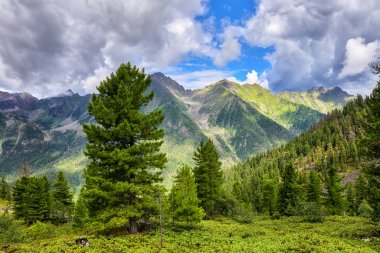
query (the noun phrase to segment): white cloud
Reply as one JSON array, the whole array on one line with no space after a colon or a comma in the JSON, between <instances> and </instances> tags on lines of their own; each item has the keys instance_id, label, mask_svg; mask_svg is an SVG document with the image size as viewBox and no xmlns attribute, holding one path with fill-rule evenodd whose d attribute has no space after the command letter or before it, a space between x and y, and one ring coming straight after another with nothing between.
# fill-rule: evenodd
<instances>
[{"instance_id":1,"label":"white cloud","mask_svg":"<svg viewBox=\"0 0 380 253\"><path fill-rule=\"evenodd\" d=\"M228 26L224 31L223 36L222 34L223 40L223 42L220 49L216 52L214 60L214 64L218 66L224 66L229 62L236 59L240 56L241 50L241 46L238 40L238 39L241 35L242 29L241 27L232 26Z\"/></svg>"},{"instance_id":2,"label":"white cloud","mask_svg":"<svg viewBox=\"0 0 380 253\"><path fill-rule=\"evenodd\" d=\"M272 90L294 90L305 89L318 85L339 85L343 88L350 88L356 82L362 89L364 94L373 88L375 84L371 75L365 68L374 55L379 56L377 41L380 41L380 32L375 28L380 26L380 1L374 0L369 0L364 3L360 0L338 0L334 1L324 0L260 0L256 12L235 35L227 34L224 39L234 38L238 42L239 34L243 34L243 38L252 46L267 47L274 47L274 52L266 56L272 68L268 71L267 77ZM361 38L363 41L353 40L351 38ZM350 47L346 53L346 45Z\"/></svg>"},{"instance_id":3,"label":"white cloud","mask_svg":"<svg viewBox=\"0 0 380 253\"><path fill-rule=\"evenodd\" d=\"M348 40L346 46L346 51L345 55L344 66L340 73L339 72L338 78L341 79L350 76L356 75L361 73L368 67L368 63L372 62L372 61L376 60L376 57L380 56L380 41L378 40L374 41L370 43L366 44L364 38L359 37L357 38Z\"/></svg>"},{"instance_id":4,"label":"white cloud","mask_svg":"<svg viewBox=\"0 0 380 253\"><path fill-rule=\"evenodd\" d=\"M206 70L196 71L189 73L183 72L179 72L165 73L169 76L183 86L188 89L200 89L204 87L215 83L223 79L227 79L234 82L238 82L238 80L234 77L232 72L228 71L219 70L211 69Z\"/></svg>"},{"instance_id":5,"label":"white cloud","mask_svg":"<svg viewBox=\"0 0 380 253\"><path fill-rule=\"evenodd\" d=\"M251 72L248 72L246 75L246 79L243 81L238 80L234 77L227 80L229 80L242 84L258 84L264 88L269 90L269 83L266 77L267 77L267 72L265 71L259 75L258 74L255 70L251 70Z\"/></svg>"},{"instance_id":6,"label":"white cloud","mask_svg":"<svg viewBox=\"0 0 380 253\"><path fill-rule=\"evenodd\" d=\"M21 86L25 90L34 91L36 95L53 95L69 88L85 91L93 90L94 83L105 74L105 70L114 70L120 63L129 61L142 67L159 70L172 65L190 54L198 55L204 57L214 57L216 52L212 41L212 37L194 17L202 15L207 11L205 0L191 0L187 1L173 0L152 1L148 0L131 0L127 1L113 0L75 0L57 1L32 0L30 1L5 1L0 4L0 61L5 65L0 72L0 85L7 89L14 90Z\"/></svg>"}]
</instances>

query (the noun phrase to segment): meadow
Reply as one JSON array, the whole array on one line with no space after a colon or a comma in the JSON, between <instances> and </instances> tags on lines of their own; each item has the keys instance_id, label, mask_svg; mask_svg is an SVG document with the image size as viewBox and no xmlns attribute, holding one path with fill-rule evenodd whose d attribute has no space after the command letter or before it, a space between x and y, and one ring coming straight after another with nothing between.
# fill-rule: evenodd
<instances>
[{"instance_id":1,"label":"meadow","mask_svg":"<svg viewBox=\"0 0 380 253\"><path fill-rule=\"evenodd\" d=\"M373 223L366 219L358 217L338 216L329 216L321 223L311 223L303 222L301 217L291 217L274 220L268 217L258 216L250 223L238 223L232 220L224 218L203 221L198 225L191 227L179 224L168 224L164 226L162 248L160 244L160 235L158 227L154 227L143 233L131 235L121 231L106 235L97 233L93 231L73 231L69 224L57 227L48 224L38 223L28 228L25 235L20 235L20 243L3 244L0 252L126 252L266 252L342 252L349 253L380 252L380 224ZM80 237L86 237L90 242L90 247L76 245L74 241Z\"/></svg>"}]
</instances>

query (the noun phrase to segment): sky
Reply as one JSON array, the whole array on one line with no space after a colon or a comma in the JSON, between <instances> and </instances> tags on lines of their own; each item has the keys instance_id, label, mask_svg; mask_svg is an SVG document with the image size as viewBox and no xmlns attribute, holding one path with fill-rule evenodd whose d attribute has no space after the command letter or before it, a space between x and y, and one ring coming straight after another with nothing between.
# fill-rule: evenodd
<instances>
[{"instance_id":1,"label":"sky","mask_svg":"<svg viewBox=\"0 0 380 253\"><path fill-rule=\"evenodd\" d=\"M367 63L377 60L380 54L380 0L374 0L211 0L52 0L0 0L0 90L12 92L28 92L38 97L52 96L69 89L82 94L95 92L98 84L122 63L129 62L145 69L145 73L163 72L187 88L198 89L224 79L242 83L257 83L274 92L286 90L304 90L317 86L339 86L352 94L369 94L374 87L378 78L371 73Z\"/></svg>"}]
</instances>

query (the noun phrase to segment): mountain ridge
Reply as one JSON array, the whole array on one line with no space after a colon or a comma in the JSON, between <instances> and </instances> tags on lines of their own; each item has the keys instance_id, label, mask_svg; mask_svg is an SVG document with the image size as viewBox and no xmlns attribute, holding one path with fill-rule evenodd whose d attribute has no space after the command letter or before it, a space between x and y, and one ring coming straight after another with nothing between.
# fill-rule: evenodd
<instances>
[{"instance_id":1,"label":"mountain ridge","mask_svg":"<svg viewBox=\"0 0 380 253\"><path fill-rule=\"evenodd\" d=\"M160 107L166 116L162 126L166 132L162 150L168 154L169 162L164 174L165 179L171 178L176 167L182 164L192 164L191 154L203 139L209 138L213 140L225 165L229 165L245 160L250 156L285 143L306 130L322 118L324 114L302 104L298 104L289 99L276 95L256 84L241 85L227 80L223 80L199 90L188 90L174 80L161 73L151 74L152 84L148 91L155 91L154 100L142 110L149 111ZM55 170L62 169L68 171L70 180L77 186L81 183L78 179L86 162L82 152L86 139L81 127L82 122L90 122L94 120L87 114L87 105L92 95L80 95L69 90L53 97L40 99L26 93L13 93L0 92L0 123L1 127L0 136L1 151L0 160L0 171L4 174L17 176L17 169L24 160L28 161L32 169L36 173L54 174ZM335 105L346 102L341 100ZM334 94L327 99L334 99Z\"/></svg>"}]
</instances>

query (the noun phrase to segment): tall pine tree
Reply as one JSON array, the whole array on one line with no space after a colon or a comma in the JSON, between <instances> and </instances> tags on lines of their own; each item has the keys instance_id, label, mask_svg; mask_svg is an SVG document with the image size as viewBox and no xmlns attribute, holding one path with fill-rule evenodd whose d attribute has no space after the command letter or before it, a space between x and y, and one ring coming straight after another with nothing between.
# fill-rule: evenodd
<instances>
[{"instance_id":1,"label":"tall pine tree","mask_svg":"<svg viewBox=\"0 0 380 253\"><path fill-rule=\"evenodd\" d=\"M94 116L96 124L84 124L84 130L88 140L85 153L90 161L85 171L85 186L84 197L90 213L90 217L110 226L122 226L129 223L130 233L138 233L138 221L156 209L155 194L159 189L157 183L162 181L161 174L167 160L165 154L159 152L163 141L164 131L158 127L164 119L163 112L159 109L143 115L140 109L148 104L153 98L153 92L145 93L151 82L151 78L142 71L129 63L121 64L117 71L101 82L97 89L100 94L94 94L88 107L89 114Z\"/></svg>"},{"instance_id":2,"label":"tall pine tree","mask_svg":"<svg viewBox=\"0 0 380 253\"><path fill-rule=\"evenodd\" d=\"M189 223L197 223L201 221L204 215L204 210L200 207L198 205L200 201L197 197L196 186L194 176L192 175L191 168L187 166L183 166L178 169L177 174L174 180L174 184L172 188L169 196L170 204L170 209L172 212L172 219L180 221L185 221Z\"/></svg>"},{"instance_id":3,"label":"tall pine tree","mask_svg":"<svg viewBox=\"0 0 380 253\"><path fill-rule=\"evenodd\" d=\"M223 174L221 170L221 163L219 160L219 156L212 141L208 139L207 143L201 142L199 146L194 154L194 158L196 165L193 170L194 175L197 186L197 195L201 202L200 205L206 212L206 217L211 217L217 212L216 208L216 204L221 196L221 187L223 180Z\"/></svg>"}]
</instances>

